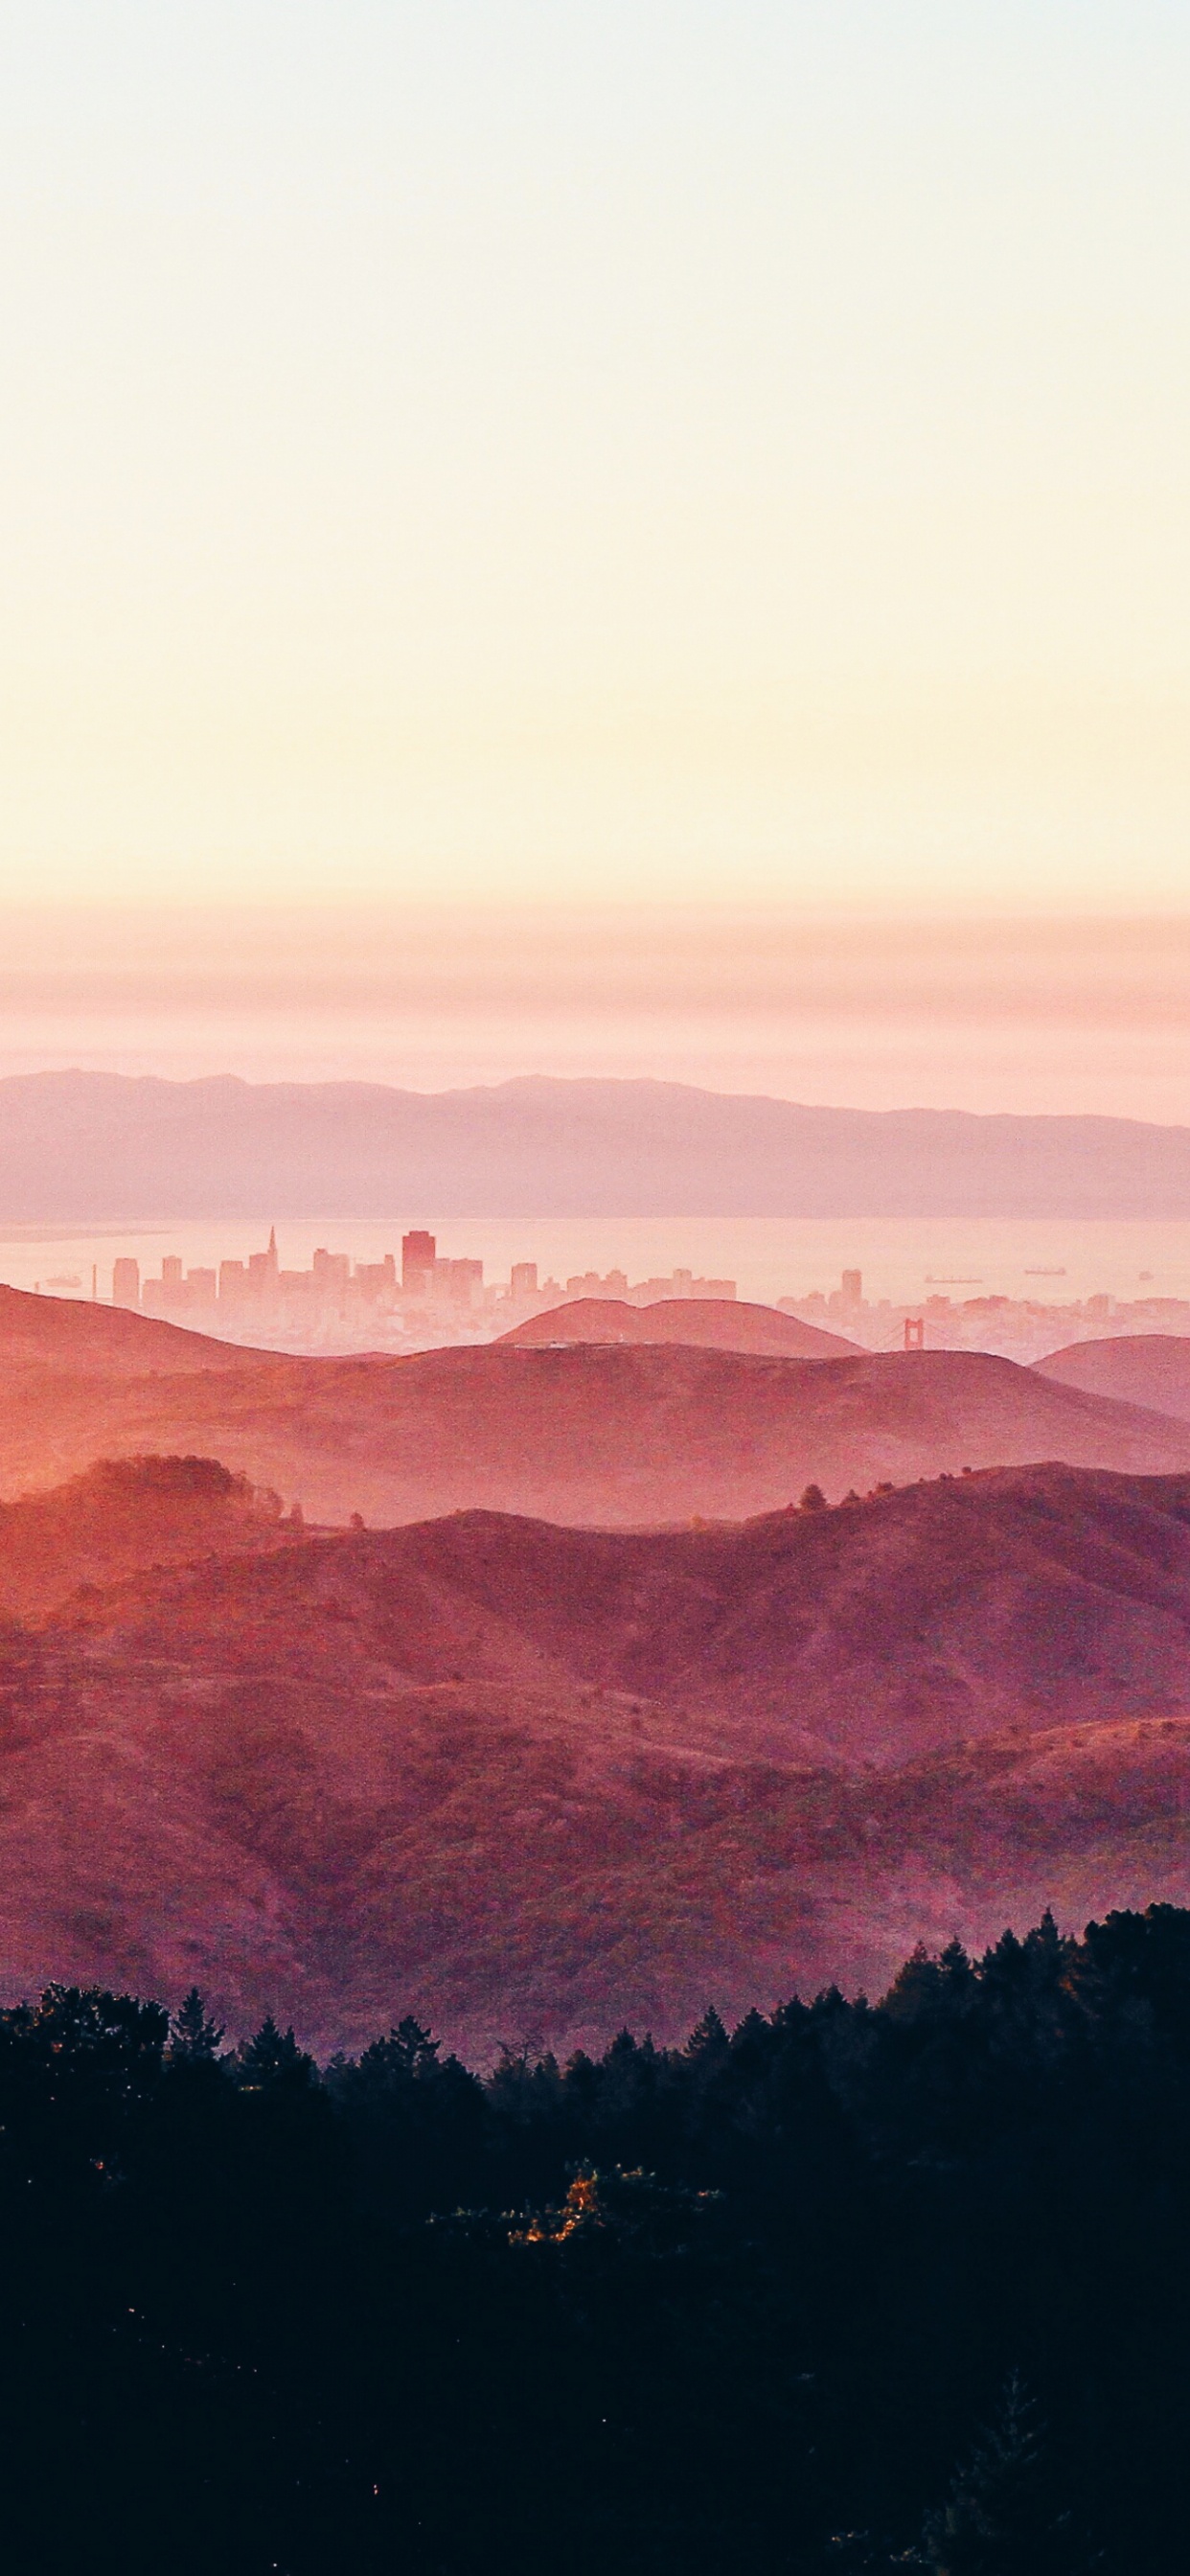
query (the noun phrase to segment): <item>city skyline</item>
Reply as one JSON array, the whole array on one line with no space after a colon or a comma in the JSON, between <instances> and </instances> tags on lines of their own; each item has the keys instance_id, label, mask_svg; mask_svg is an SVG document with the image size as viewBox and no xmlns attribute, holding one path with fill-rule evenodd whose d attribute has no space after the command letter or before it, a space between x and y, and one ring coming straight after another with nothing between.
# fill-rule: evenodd
<instances>
[{"instance_id":1,"label":"city skyline","mask_svg":"<svg viewBox=\"0 0 1190 2576\"><path fill-rule=\"evenodd\" d=\"M316 1247L309 1269L282 1268L274 1226L265 1250L190 1266L176 1253L162 1254L160 1276L143 1275L137 1256L117 1255L110 1274L111 1304L231 1339L278 1338L287 1346L316 1349L329 1341L368 1346L378 1336L398 1336L415 1348L429 1341L492 1336L553 1307L585 1297L617 1299L639 1305L682 1297L736 1300L735 1279L697 1277L689 1267L633 1283L621 1269L541 1279L535 1259L513 1260L507 1283L485 1282L482 1258L439 1254L435 1235L421 1227L402 1235L399 1270L395 1252L361 1263L346 1251ZM45 1280L48 1292L67 1295L85 1284L74 1274ZM91 1265L91 1301L99 1297L99 1267Z\"/></svg>"},{"instance_id":2,"label":"city skyline","mask_svg":"<svg viewBox=\"0 0 1190 2576\"><path fill-rule=\"evenodd\" d=\"M736 1303L736 1279L695 1274L688 1266L633 1282L624 1268L541 1277L535 1259L512 1260L508 1281L485 1281L482 1258L438 1254L436 1237L426 1228L409 1229L401 1239L400 1267L394 1252L360 1263L342 1249L315 1248L309 1269L282 1268L274 1227L265 1250L187 1267L179 1254L163 1254L159 1276L143 1275L136 1256L117 1256L110 1274L112 1304L237 1342L298 1351L398 1348L409 1350L497 1338L521 1323L583 1300L647 1308L684 1299ZM978 1275L926 1273L920 1294L867 1297L861 1268L844 1267L836 1287L742 1301L844 1335L865 1349L967 1348L1030 1362L1045 1357L1058 1340L1074 1342L1121 1334L1190 1332L1190 1298L1154 1290L1128 1298L1103 1290L1073 1296L1055 1286L1068 1276L1064 1265L1041 1265L1025 1275L1048 1286L1023 1295L990 1290ZM71 1296L85 1285L78 1273L45 1279L48 1293ZM99 1297L99 1265L91 1266L91 1299ZM975 1297L945 1293L960 1288L981 1290Z\"/></svg>"}]
</instances>

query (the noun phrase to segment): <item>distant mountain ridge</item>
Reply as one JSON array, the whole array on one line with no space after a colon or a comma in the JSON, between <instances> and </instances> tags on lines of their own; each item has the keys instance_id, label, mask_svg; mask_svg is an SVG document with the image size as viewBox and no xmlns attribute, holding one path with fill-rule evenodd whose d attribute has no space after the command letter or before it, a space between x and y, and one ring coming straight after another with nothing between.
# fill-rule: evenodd
<instances>
[{"instance_id":1,"label":"distant mountain ridge","mask_svg":"<svg viewBox=\"0 0 1190 2576\"><path fill-rule=\"evenodd\" d=\"M661 1082L524 1077L494 1086L425 1094L358 1082L252 1085L232 1076L184 1082L66 1070L0 1080L0 1221L89 1223L123 1218L350 1217L811 1217L1184 1218L1190 1215L1190 1129L1099 1117L994 1115L915 1109L880 1112L820 1107Z\"/></svg>"}]
</instances>

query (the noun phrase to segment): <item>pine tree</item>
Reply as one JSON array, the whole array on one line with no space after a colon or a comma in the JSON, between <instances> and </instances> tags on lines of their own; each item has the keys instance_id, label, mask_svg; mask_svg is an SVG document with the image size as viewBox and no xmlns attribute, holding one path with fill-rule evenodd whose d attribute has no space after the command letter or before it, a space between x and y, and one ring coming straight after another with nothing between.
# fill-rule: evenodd
<instances>
[{"instance_id":1,"label":"pine tree","mask_svg":"<svg viewBox=\"0 0 1190 2576\"><path fill-rule=\"evenodd\" d=\"M213 2059L224 2036L224 2026L207 2016L204 1998L196 1985L190 1989L175 2015L171 2017L169 2052L171 2059L189 2061Z\"/></svg>"},{"instance_id":2,"label":"pine tree","mask_svg":"<svg viewBox=\"0 0 1190 2576\"><path fill-rule=\"evenodd\" d=\"M1018 2372L1011 2372L995 2417L955 2476L947 2502L927 2512L916 2560L934 2576L1080 2576L1093 2562L1078 2544L1071 2514L1056 2511L1051 2496L1044 2432L1039 2413Z\"/></svg>"},{"instance_id":3,"label":"pine tree","mask_svg":"<svg viewBox=\"0 0 1190 2576\"><path fill-rule=\"evenodd\" d=\"M730 2045L725 2025L714 2005L709 2005L689 2036L684 2053L689 2062L703 2066L722 2063L729 2057Z\"/></svg>"},{"instance_id":4,"label":"pine tree","mask_svg":"<svg viewBox=\"0 0 1190 2576\"><path fill-rule=\"evenodd\" d=\"M270 2014L251 2040L239 2050L239 2080L243 2089L250 2091L269 2091L282 2086L290 2090L304 2090L314 2082L317 2072L314 2059L300 2049L291 2026L282 2032Z\"/></svg>"}]
</instances>

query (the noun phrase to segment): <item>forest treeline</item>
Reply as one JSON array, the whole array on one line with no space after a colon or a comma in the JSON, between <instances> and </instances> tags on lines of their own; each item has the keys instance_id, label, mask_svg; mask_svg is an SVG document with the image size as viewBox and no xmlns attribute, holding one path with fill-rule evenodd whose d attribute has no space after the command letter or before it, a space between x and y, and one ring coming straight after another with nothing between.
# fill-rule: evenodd
<instances>
[{"instance_id":1,"label":"forest treeline","mask_svg":"<svg viewBox=\"0 0 1190 2576\"><path fill-rule=\"evenodd\" d=\"M0 2515L0 2564L12 2570L258 2576L476 2576L484 2568L600 2576L825 2576L908 2565L954 2576L1127 2576L1183 2563L1190 2536L1190 1912L1158 1905L1062 1938L1051 1919L972 1960L958 1947L912 1957L877 2005L829 1991L727 2029L710 2010L681 2048L621 2033L598 2058L513 2047L480 2079L407 2018L362 2053L321 2067L272 2022L234 2049L194 1992L178 2008L63 1985L0 2014L0 2187L5 2243L0 2354L7 2459Z\"/></svg>"}]
</instances>

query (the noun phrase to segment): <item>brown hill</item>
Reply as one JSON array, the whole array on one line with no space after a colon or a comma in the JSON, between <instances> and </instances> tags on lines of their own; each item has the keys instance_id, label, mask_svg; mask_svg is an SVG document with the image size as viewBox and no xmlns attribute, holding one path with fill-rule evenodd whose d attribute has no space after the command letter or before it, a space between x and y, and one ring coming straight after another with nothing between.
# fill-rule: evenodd
<instances>
[{"instance_id":1,"label":"brown hill","mask_svg":"<svg viewBox=\"0 0 1190 2576\"><path fill-rule=\"evenodd\" d=\"M710 1995L728 2012L834 1976L880 1982L917 1937L981 1940L1054 1897L1070 1921L1118 1903L1190 1896L1184 1823L1190 1767L1190 1479L1126 1479L1052 1469L944 1481L831 1512L775 1516L738 1529L628 1534L564 1531L482 1515L384 1533L342 1534L139 1577L0 1641L0 1990L24 1989L53 1972L174 1993L197 1975L239 2028L271 2006L325 2046L359 2037L404 2008L476 2051L535 2028L560 2045L605 2033L623 2016L667 2034L686 2026Z\"/></svg>"},{"instance_id":2,"label":"brown hill","mask_svg":"<svg viewBox=\"0 0 1190 2576\"><path fill-rule=\"evenodd\" d=\"M143 1590L134 1583L70 1613L73 1629L139 1653L183 1651L239 1667L245 1632L252 1656L300 1677L329 1669L362 1690L380 1668L419 1686L458 1682L610 1693L662 1713L687 1746L760 1758L889 1764L986 1734L1190 1709L1190 1478L1132 1479L1053 1466L939 1480L838 1508L768 1514L741 1525L628 1533L567 1528L476 1512L400 1529L319 1537L255 1561L247 1553L214 1583L204 1564Z\"/></svg>"},{"instance_id":3,"label":"brown hill","mask_svg":"<svg viewBox=\"0 0 1190 2576\"><path fill-rule=\"evenodd\" d=\"M1153 1334L1102 1339L1071 1345L1034 1364L1035 1372L1055 1382L1097 1395L1142 1406L1190 1422L1190 1337Z\"/></svg>"},{"instance_id":4,"label":"brown hill","mask_svg":"<svg viewBox=\"0 0 1190 2576\"><path fill-rule=\"evenodd\" d=\"M36 1366L109 1376L234 1370L263 1363L265 1355L111 1305L36 1294L0 1285L0 1371Z\"/></svg>"},{"instance_id":5,"label":"brown hill","mask_svg":"<svg viewBox=\"0 0 1190 2576\"><path fill-rule=\"evenodd\" d=\"M248 1553L293 1543L299 1534L281 1518L278 1496L257 1490L212 1459L192 1456L101 1461L67 1486L0 1506L0 1615L29 1617L68 1600L80 1586L102 1586L148 1566L159 1569L213 1554Z\"/></svg>"},{"instance_id":6,"label":"brown hill","mask_svg":"<svg viewBox=\"0 0 1190 2576\"><path fill-rule=\"evenodd\" d=\"M12 1494L80 1474L96 1456L198 1452L220 1458L252 1482L297 1499L320 1522L345 1521L355 1509L372 1521L398 1523L474 1506L610 1527L687 1520L692 1514L733 1518L782 1505L815 1480L833 1500L887 1480L1058 1457L1069 1463L1151 1474L1190 1468L1190 1426L1071 1388L983 1352L868 1354L814 1362L685 1347L582 1344L538 1349L501 1345L420 1354L412 1358L292 1359L237 1351L224 1366L221 1348L193 1338L198 1353L220 1350L220 1364L164 1373L154 1344L151 1368L73 1366L67 1349L50 1363L10 1365L0 1374L0 1489ZM125 1319L137 1332L192 1337Z\"/></svg>"},{"instance_id":7,"label":"brown hill","mask_svg":"<svg viewBox=\"0 0 1190 2576\"><path fill-rule=\"evenodd\" d=\"M686 1298L660 1301L638 1308L620 1300L586 1298L571 1301L529 1320L500 1337L503 1344L526 1347L570 1342L681 1345L773 1356L824 1358L860 1355L860 1344L805 1323L774 1308L742 1301Z\"/></svg>"}]
</instances>

